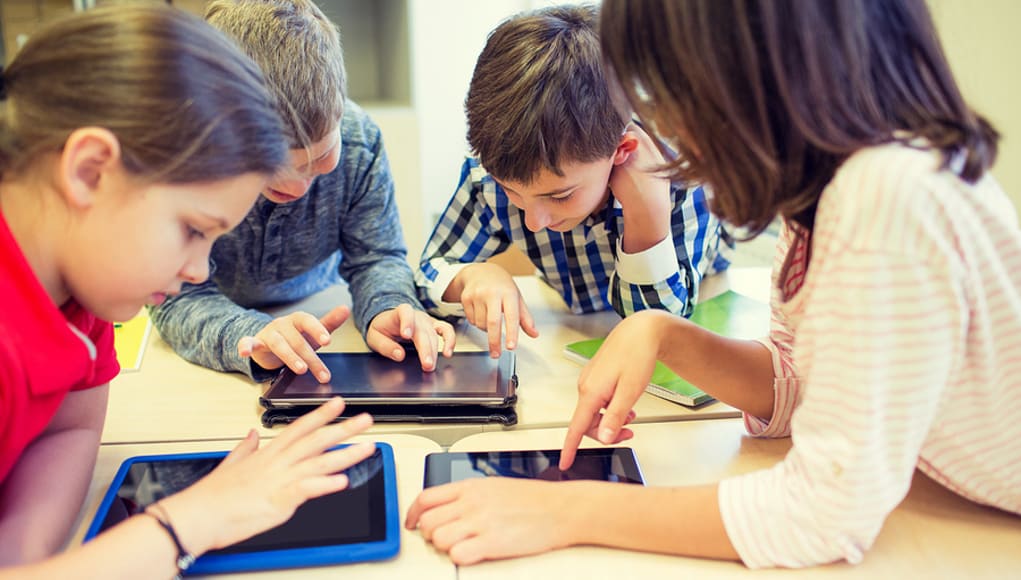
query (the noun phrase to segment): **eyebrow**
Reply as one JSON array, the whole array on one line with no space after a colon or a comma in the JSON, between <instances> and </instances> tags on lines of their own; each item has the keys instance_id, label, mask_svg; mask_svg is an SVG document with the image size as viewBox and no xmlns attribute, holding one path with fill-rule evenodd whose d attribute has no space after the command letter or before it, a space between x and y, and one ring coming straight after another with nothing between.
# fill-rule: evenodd
<instances>
[{"instance_id":1,"label":"eyebrow","mask_svg":"<svg viewBox=\"0 0 1021 580\"><path fill-rule=\"evenodd\" d=\"M323 151L320 155L310 159L298 167L301 168L306 168L315 163L319 161L328 157L336 147L341 143L341 137L338 133L337 139L327 148Z\"/></svg>"},{"instance_id":2,"label":"eyebrow","mask_svg":"<svg viewBox=\"0 0 1021 580\"><path fill-rule=\"evenodd\" d=\"M212 223L217 226L221 229L226 230L230 230L230 225L226 219L222 217L212 215L198 210L197 215L201 218Z\"/></svg>"},{"instance_id":3,"label":"eyebrow","mask_svg":"<svg viewBox=\"0 0 1021 580\"><path fill-rule=\"evenodd\" d=\"M579 185L571 185L536 195L533 197L552 197L577 188ZM497 182L503 189L519 195L522 195L515 190L497 181Z\"/></svg>"}]
</instances>

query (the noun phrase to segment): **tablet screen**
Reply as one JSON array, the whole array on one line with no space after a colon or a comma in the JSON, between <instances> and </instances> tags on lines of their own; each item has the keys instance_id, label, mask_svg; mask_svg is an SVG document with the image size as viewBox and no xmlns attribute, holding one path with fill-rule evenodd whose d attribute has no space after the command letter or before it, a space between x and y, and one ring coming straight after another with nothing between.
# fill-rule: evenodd
<instances>
[{"instance_id":1,"label":"tablet screen","mask_svg":"<svg viewBox=\"0 0 1021 580\"><path fill-rule=\"evenodd\" d=\"M310 500L298 508L292 518L283 524L232 546L209 552L205 556L219 554L234 554L384 541L386 532L385 495L382 452L378 449L368 459L348 470L351 486L342 491ZM143 510L147 505L185 488L213 470L222 459L222 454L202 454L191 458L154 458L150 461L135 461L129 467L106 514L96 514L103 517L98 533Z\"/></svg>"},{"instance_id":2,"label":"tablet screen","mask_svg":"<svg viewBox=\"0 0 1021 580\"><path fill-rule=\"evenodd\" d=\"M644 480L632 448L593 448L578 450L575 462L569 470L563 472L559 468L560 450L434 453L426 456L425 483L426 487L472 478L496 476L537 479L556 481L579 480L597 480L615 482L643 484Z\"/></svg>"},{"instance_id":3,"label":"tablet screen","mask_svg":"<svg viewBox=\"0 0 1021 580\"><path fill-rule=\"evenodd\" d=\"M412 352L401 362L393 361L375 353L321 353L320 356L331 372L331 382L321 384L309 373L297 375L286 368L272 383L263 398L271 406L279 406L316 404L338 395L353 403L418 403L427 402L488 404L497 405L510 403L515 392L514 353L505 351L499 359L492 359L487 352L459 352L450 358L440 357L433 372L422 371L420 360Z\"/></svg>"}]
</instances>

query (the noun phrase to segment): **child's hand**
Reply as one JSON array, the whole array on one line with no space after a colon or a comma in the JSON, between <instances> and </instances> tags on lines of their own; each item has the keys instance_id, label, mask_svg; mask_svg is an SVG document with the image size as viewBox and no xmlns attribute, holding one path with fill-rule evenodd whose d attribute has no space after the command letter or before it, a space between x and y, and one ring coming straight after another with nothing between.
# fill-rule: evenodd
<instances>
[{"instance_id":1,"label":"child's hand","mask_svg":"<svg viewBox=\"0 0 1021 580\"><path fill-rule=\"evenodd\" d=\"M456 338L453 327L449 323L435 319L423 311L417 310L408 304L402 304L396 308L382 312L375 316L369 326L366 336L366 342L372 350L396 361L403 360L407 352L399 341L411 340L417 352L423 370L430 371L435 369L439 348L438 341L441 336L443 340L443 356L448 358L452 356Z\"/></svg>"},{"instance_id":2,"label":"child's hand","mask_svg":"<svg viewBox=\"0 0 1021 580\"><path fill-rule=\"evenodd\" d=\"M652 138L640 127L633 123L628 126L620 146L629 152L627 159L622 163L614 166L609 183L611 189L625 212L638 206L654 206L665 210L668 216L671 202L669 194L670 182L666 175L654 171L664 164L665 160Z\"/></svg>"},{"instance_id":3,"label":"child's hand","mask_svg":"<svg viewBox=\"0 0 1021 580\"><path fill-rule=\"evenodd\" d=\"M623 427L635 418L633 407L646 388L654 370L661 346L662 324L679 318L662 310L646 310L631 315L617 325L581 373L578 386L579 394L576 408L569 425L559 465L562 471L571 466L583 436L589 436L605 444L616 444L633 437L633 432Z\"/></svg>"},{"instance_id":4,"label":"child's hand","mask_svg":"<svg viewBox=\"0 0 1021 580\"><path fill-rule=\"evenodd\" d=\"M462 269L452 281L451 286L460 288L459 300L463 307L466 318L472 325L487 332L490 355L494 358L499 357L501 351L500 340L504 321L506 321L506 349L511 350L515 349L518 342L518 326L530 337L537 338L538 334L534 321L511 275L499 265L486 263L476 263Z\"/></svg>"},{"instance_id":5,"label":"child's hand","mask_svg":"<svg viewBox=\"0 0 1021 580\"><path fill-rule=\"evenodd\" d=\"M302 374L309 369L319 381L324 383L330 380L330 371L316 354L316 350L330 342L330 335L350 317L350 309L344 305L335 308L318 320L309 313L297 312L273 320L253 337L242 337L238 343L238 354L243 357L249 357L261 367L268 370L279 368L284 365L297 374Z\"/></svg>"},{"instance_id":6,"label":"child's hand","mask_svg":"<svg viewBox=\"0 0 1021 580\"><path fill-rule=\"evenodd\" d=\"M366 413L337 424L324 426L343 411L345 403L338 397L299 419L260 449L258 436L253 430L224 460L215 470L184 491L160 501L185 548L197 555L206 551L227 546L285 522L307 500L344 489L348 484L347 476L339 472L369 457L376 447L371 443L361 443L339 450L323 453L327 449L372 426L372 418Z\"/></svg>"},{"instance_id":7,"label":"child's hand","mask_svg":"<svg viewBox=\"0 0 1021 580\"><path fill-rule=\"evenodd\" d=\"M572 496L576 496L572 484L497 477L470 479L424 490L408 510L405 525L408 530L419 529L423 537L440 550L448 553L455 564L466 565L488 560L535 554L566 546L571 543L571 529L563 523L570 520Z\"/></svg>"}]
</instances>

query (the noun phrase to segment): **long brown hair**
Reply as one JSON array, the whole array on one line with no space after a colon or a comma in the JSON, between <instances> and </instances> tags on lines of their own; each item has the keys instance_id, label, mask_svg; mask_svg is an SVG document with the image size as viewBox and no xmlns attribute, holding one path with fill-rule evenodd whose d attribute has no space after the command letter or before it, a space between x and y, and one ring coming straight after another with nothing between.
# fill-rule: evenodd
<instances>
[{"instance_id":1,"label":"long brown hair","mask_svg":"<svg viewBox=\"0 0 1021 580\"><path fill-rule=\"evenodd\" d=\"M657 0L606 0L602 6L601 35L604 57L636 112L666 137L677 137L681 158L669 166L676 177L707 182L713 186L712 210L730 223L747 228L752 237L763 230L779 214L810 234L819 197L840 164L858 149L902 138L897 132L923 137L942 152L944 168L955 154L963 154L962 178L973 183L994 163L998 136L989 123L966 105L951 74L924 0L688 0L680 3Z\"/></svg>"},{"instance_id":2,"label":"long brown hair","mask_svg":"<svg viewBox=\"0 0 1021 580\"><path fill-rule=\"evenodd\" d=\"M0 103L0 175L12 175L29 166L41 153L60 150L69 135L78 127L95 126L111 130L119 140L126 170L140 178L167 183L211 181L248 173L272 174L285 162L287 153L281 124L259 68L238 50L231 41L198 18L164 5L130 4L96 9L74 15L35 32L1 76L6 96Z\"/></svg>"}]
</instances>

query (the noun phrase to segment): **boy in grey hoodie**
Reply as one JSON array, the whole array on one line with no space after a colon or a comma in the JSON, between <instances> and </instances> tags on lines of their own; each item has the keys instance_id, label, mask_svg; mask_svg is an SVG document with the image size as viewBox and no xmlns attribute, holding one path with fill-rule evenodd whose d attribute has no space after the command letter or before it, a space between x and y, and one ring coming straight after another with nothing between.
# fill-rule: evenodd
<instances>
[{"instance_id":1,"label":"boy in grey hoodie","mask_svg":"<svg viewBox=\"0 0 1021 580\"><path fill-rule=\"evenodd\" d=\"M355 323L371 349L397 361L407 356L406 344L413 343L424 370L434 370L442 336L444 356L452 355L454 327L427 314L417 299L396 205L392 179L379 128L356 104L346 98L346 78L338 30L310 0L215 0L207 6L206 20L235 40L261 66L273 92L290 139L291 167L275 177L238 228L218 240L212 248L209 281L184 287L181 293L151 309L151 316L162 337L185 359L217 370L242 372L258 381L268 380L284 364L296 373L312 372L322 382L329 380L329 372L315 352L352 313L346 306L338 306L319 319L304 311L277 318L254 309L300 300L341 281L350 285ZM183 216L185 235L202 236L204 216Z\"/></svg>"}]
</instances>

